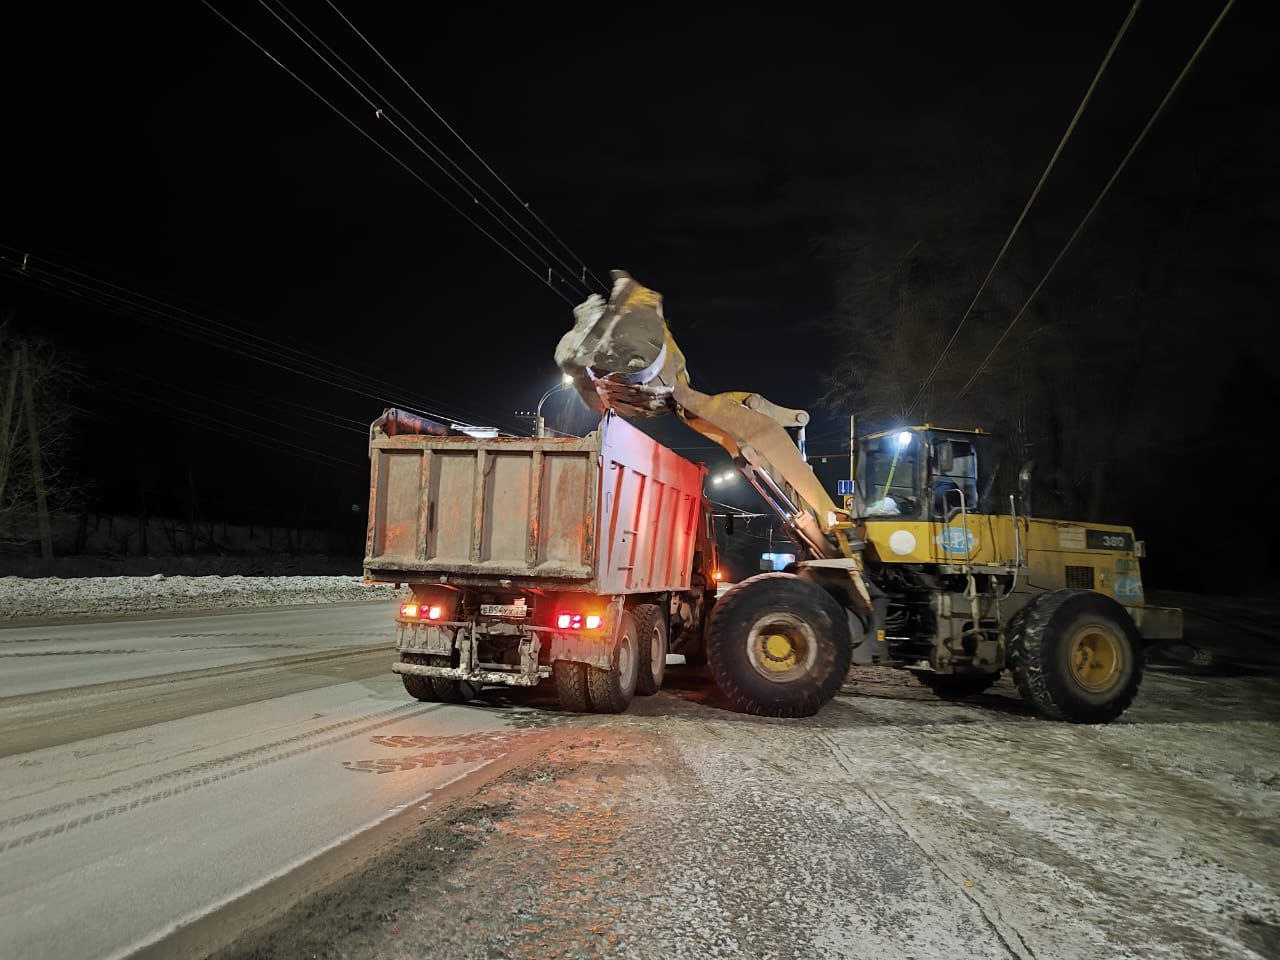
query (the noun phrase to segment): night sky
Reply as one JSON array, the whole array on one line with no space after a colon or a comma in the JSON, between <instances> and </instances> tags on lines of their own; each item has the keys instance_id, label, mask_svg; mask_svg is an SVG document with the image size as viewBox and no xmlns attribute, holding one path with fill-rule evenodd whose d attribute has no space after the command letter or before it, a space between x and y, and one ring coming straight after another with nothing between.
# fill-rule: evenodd
<instances>
[{"instance_id":1,"label":"night sky","mask_svg":"<svg viewBox=\"0 0 1280 960\"><path fill-rule=\"evenodd\" d=\"M982 276L1037 178L1130 5L850 5L837 14L600 17L409 5L338 5L598 275L620 266L662 293L696 385L705 390L750 389L812 411L819 473L832 484L848 461L841 405L820 406L824 377L849 346L837 295L849 242L891 249L904 241L902 211L927 212L916 241L959 237L967 268ZM551 356L571 309L198 2L131 10L99 5L12 5L5 11L5 197L0 244L43 258L315 355L388 385L388 394L509 430L559 377ZM1120 504L1165 562L1152 567L1173 585L1193 586L1185 551L1206 503L1235 513L1257 509L1253 463L1272 458L1261 423L1280 379L1275 356L1276 118L1273 43L1258 2L1237 5L1086 235L1041 296L1050 304L1082 292L1100 302L1124 292L1136 247L1170 229L1168 210L1191 209L1177 273L1147 341L1118 348L1155 350L1159 389L1143 389L1146 419L1168 410L1173 443L1130 463ZM75 462L86 508L186 515L194 497L207 517L337 525L367 498L364 425L386 405L183 335L174 327L78 302L2 271L0 301L18 331L51 341L83 371ZM1009 263L1009 283L1033 285L1221 8L1220 3L1144 4ZM214 4L439 188L477 210L256 3ZM288 6L477 179L483 170L322 1ZM658 432L687 455L723 468L725 457L676 423ZM592 420L567 392L548 403L551 426L582 433ZM298 445L281 455L249 442L248 429ZM958 320L968 295L942 306ZM1192 178L1210 185L1185 204ZM729 499L751 508L741 483Z\"/></svg>"}]
</instances>

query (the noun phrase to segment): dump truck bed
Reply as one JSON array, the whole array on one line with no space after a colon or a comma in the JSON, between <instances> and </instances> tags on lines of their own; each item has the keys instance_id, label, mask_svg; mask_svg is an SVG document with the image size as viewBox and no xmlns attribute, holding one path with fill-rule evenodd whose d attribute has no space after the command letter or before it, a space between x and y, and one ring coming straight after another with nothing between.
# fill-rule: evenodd
<instances>
[{"instance_id":1,"label":"dump truck bed","mask_svg":"<svg viewBox=\"0 0 1280 960\"><path fill-rule=\"evenodd\" d=\"M608 595L688 590L705 469L684 459L616 416L607 415L587 438L476 438L408 435L371 440L371 497L365 568L366 578L379 581L477 583L510 582L511 587L543 586Z\"/></svg>"}]
</instances>

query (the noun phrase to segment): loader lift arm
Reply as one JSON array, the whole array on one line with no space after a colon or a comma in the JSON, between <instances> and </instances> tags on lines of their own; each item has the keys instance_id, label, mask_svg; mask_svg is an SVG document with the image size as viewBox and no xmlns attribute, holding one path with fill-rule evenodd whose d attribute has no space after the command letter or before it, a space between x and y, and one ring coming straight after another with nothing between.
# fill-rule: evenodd
<instances>
[{"instance_id":1,"label":"loader lift arm","mask_svg":"<svg viewBox=\"0 0 1280 960\"><path fill-rule=\"evenodd\" d=\"M664 319L661 296L621 271L613 271L614 284L608 301L595 294L575 309L576 323L557 346L556 359L562 370L572 376L580 396L596 412L611 408L625 416L675 415L700 434L720 444L782 522L785 530L804 552L806 565L846 569L861 613L870 612L871 603L862 573L860 542L853 535L852 517L831 500L787 430L795 427L802 431L809 419L805 411L778 406L756 393L735 391L709 395L691 386L684 358Z\"/></svg>"}]
</instances>

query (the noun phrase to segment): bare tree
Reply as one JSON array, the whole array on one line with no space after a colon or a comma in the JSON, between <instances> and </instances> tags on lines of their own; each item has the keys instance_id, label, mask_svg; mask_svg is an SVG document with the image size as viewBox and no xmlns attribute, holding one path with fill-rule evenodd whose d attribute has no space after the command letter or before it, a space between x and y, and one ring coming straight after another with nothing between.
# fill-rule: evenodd
<instances>
[{"instance_id":1,"label":"bare tree","mask_svg":"<svg viewBox=\"0 0 1280 960\"><path fill-rule=\"evenodd\" d=\"M51 512L57 507L66 506L74 492L67 465L73 413L70 395L76 372L53 347L41 341L14 336L10 322L0 323L0 540L16 545L40 541L44 559L51 559Z\"/></svg>"}]
</instances>

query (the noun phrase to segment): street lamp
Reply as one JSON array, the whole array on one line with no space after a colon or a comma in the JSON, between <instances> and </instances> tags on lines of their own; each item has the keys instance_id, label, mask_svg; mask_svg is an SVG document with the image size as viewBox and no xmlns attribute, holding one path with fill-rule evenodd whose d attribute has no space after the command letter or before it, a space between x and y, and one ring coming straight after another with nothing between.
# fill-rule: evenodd
<instances>
[{"instance_id":1,"label":"street lamp","mask_svg":"<svg viewBox=\"0 0 1280 960\"><path fill-rule=\"evenodd\" d=\"M556 386L547 391L538 402L535 413L536 432L535 437L540 438L545 437L545 422L541 413L544 402L553 394L572 385L574 381L572 376L566 373L562 375L561 382Z\"/></svg>"}]
</instances>

